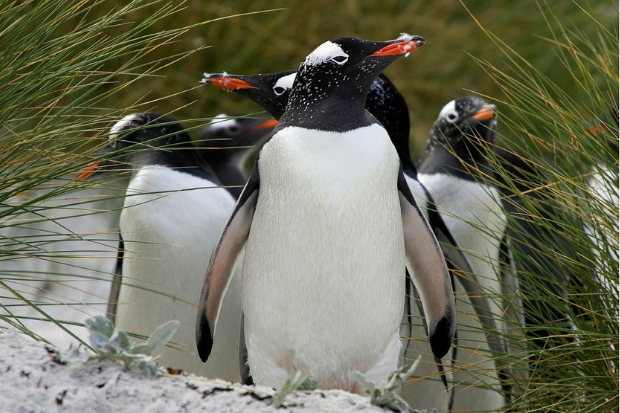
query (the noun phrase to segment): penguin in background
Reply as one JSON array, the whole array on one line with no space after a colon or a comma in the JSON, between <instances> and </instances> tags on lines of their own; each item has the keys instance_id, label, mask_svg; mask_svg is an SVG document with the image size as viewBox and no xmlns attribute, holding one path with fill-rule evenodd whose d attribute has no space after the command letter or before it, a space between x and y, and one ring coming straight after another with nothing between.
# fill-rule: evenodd
<instances>
[{"instance_id":1,"label":"penguin in background","mask_svg":"<svg viewBox=\"0 0 620 413\"><path fill-rule=\"evenodd\" d=\"M277 121L260 117L252 117L248 115L222 113L215 116L201 131L196 146L207 149L200 151L200 155L213 170L219 181L237 200L248 178L244 170L247 162L258 150L263 143L269 138L271 130L276 126Z\"/></svg>"},{"instance_id":2,"label":"penguin in background","mask_svg":"<svg viewBox=\"0 0 620 413\"><path fill-rule=\"evenodd\" d=\"M505 352L501 337L494 331L495 326L488 301L484 296L466 258L452 237L436 208L430 195L417 180L417 172L409 151L409 131L410 127L408 108L405 100L387 76L381 74L372 84L366 103L366 109L385 127L398 153L408 185L418 205L428 220L437 238L442 241L442 249L451 269L467 275L460 278L470 297L473 310L487 330L489 346L497 353ZM450 380L452 367L443 365L440 360L433 359L424 340L424 332L414 320L421 319L418 302L411 288L408 289L402 334L404 351L403 358L404 364L408 365L416 359L418 354L424 355L416 371L416 376L433 378L407 385L403 388L402 395L411 404L421 408L430 408L435 407L441 410L448 410L453 391L446 392L445 386L440 381ZM276 119L281 117L285 109L296 71L285 71L276 73L252 75L234 75L221 73L205 74L201 83L210 84L245 96L260 105ZM456 349L453 348L447 360L454 358ZM440 372L441 380L437 376L438 366ZM498 369L504 367L498 362Z\"/></svg>"},{"instance_id":3,"label":"penguin in background","mask_svg":"<svg viewBox=\"0 0 620 413\"><path fill-rule=\"evenodd\" d=\"M496 107L477 97L462 97L445 104L432 128L425 153L418 164L418 179L431 194L439 211L452 235L467 255L479 283L491 307L492 319L485 321L501 332L507 332L508 327L501 318L505 311L505 304L500 297L505 288L516 288L516 278L511 268L506 270L506 254L502 247L506 229L506 218L503 212L499 192L493 183L494 174L488 156L495 139L496 119ZM457 317L460 332L456 360L454 397L451 409L455 411L479 411L500 409L506 402L501 388L506 386L502 371L493 359L498 353L487 340L485 332L477 322L467 315L475 312L466 288L461 284L465 277L455 280L455 294L459 308L463 310L458 312Z\"/></svg>"},{"instance_id":4,"label":"penguin in background","mask_svg":"<svg viewBox=\"0 0 620 413\"><path fill-rule=\"evenodd\" d=\"M367 42L352 38L342 38L324 43L306 58L295 80L286 108L274 133L259 155L253 174L239 200L207 273L197 320L197 340L202 360L208 359L212 338L218 335L216 325L219 298L224 290L237 252L247 240L243 280L245 332L251 374L257 384L280 387L293 366L318 380L319 387L363 391L347 377L352 369L360 370L377 383L385 382L390 371L396 367L400 348L399 330L403 307L405 251L424 305L434 354L441 357L448 351L453 336L451 286L439 246L418 209L399 169L400 162L385 130L363 107L373 80L391 61L423 44L421 38L404 36L392 42ZM404 228L405 250L398 239ZM292 320L290 314L305 314L305 318ZM417 248L426 249L430 255L421 254Z\"/></svg>"},{"instance_id":5,"label":"penguin in background","mask_svg":"<svg viewBox=\"0 0 620 413\"><path fill-rule=\"evenodd\" d=\"M523 304L525 331L529 346L535 351L567 344L567 332L571 327L567 313L572 310L551 306L558 300L548 300L549 295L566 296L566 285L579 285L578 269L573 264L581 261L579 254L562 224L569 218L564 210L558 208L559 204L544 175L534 162L511 150L494 148L495 165L498 187L502 196L502 204L509 218L506 232L518 277L520 289L524 297ZM576 228L579 224L575 222L571 226ZM545 374L543 370L537 374Z\"/></svg>"},{"instance_id":6,"label":"penguin in background","mask_svg":"<svg viewBox=\"0 0 620 413\"><path fill-rule=\"evenodd\" d=\"M213 171L200 156L189 135L174 119L154 113L138 113L125 116L111 128L107 150L113 152L97 165L92 165L83 173L82 178L110 164L132 171L128 185L120 218L121 239L115 279L112 285L108 307L108 316L119 329L148 336L159 324L175 319L181 323L172 341L178 343L177 348L165 347L159 360L161 365L208 377L236 381L241 380L238 354L241 313L240 290L240 275L238 271L233 275L229 292L223 300L221 330L213 345L214 357L205 365L196 362L194 329L196 309L196 293L201 287L211 254L233 208L235 199L220 183Z\"/></svg>"}]
</instances>

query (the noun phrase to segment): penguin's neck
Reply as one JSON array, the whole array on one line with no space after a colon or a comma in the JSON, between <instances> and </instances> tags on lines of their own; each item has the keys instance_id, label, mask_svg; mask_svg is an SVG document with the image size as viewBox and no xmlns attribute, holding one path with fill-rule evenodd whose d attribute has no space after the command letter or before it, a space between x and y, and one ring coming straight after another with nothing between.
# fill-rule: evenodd
<instances>
[{"instance_id":1,"label":"penguin's neck","mask_svg":"<svg viewBox=\"0 0 620 413\"><path fill-rule=\"evenodd\" d=\"M427 152L418 167L419 172L426 174L443 173L469 180L485 180L493 176L493 174L488 157L488 153L485 146L481 146L472 142L465 142L468 138L461 138L456 143L442 142L435 142L431 145L430 152Z\"/></svg>"},{"instance_id":2,"label":"penguin's neck","mask_svg":"<svg viewBox=\"0 0 620 413\"><path fill-rule=\"evenodd\" d=\"M306 89L299 91L293 91L290 96L286 111L279 121L281 126L296 126L305 128L338 132L344 132L377 123L377 121L365 108L367 93L359 90L351 90L349 94L341 85L339 89L330 94L324 93L317 87L311 92Z\"/></svg>"},{"instance_id":3,"label":"penguin's neck","mask_svg":"<svg viewBox=\"0 0 620 413\"><path fill-rule=\"evenodd\" d=\"M206 179L216 184L220 184L213 170L196 154L196 148L192 147L157 149L147 151L132 153L128 160L134 170L138 170L144 167L157 165L163 166L201 178Z\"/></svg>"}]
</instances>

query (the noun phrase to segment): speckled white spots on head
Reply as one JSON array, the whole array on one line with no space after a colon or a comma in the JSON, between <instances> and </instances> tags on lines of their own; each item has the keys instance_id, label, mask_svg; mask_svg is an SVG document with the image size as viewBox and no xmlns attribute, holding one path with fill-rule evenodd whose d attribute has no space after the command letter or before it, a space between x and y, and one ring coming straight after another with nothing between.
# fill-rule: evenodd
<instances>
[{"instance_id":1,"label":"speckled white spots on head","mask_svg":"<svg viewBox=\"0 0 620 413\"><path fill-rule=\"evenodd\" d=\"M114 140L118 138L118 134L124 129L131 128L132 126L132 122L138 118L141 114L131 114L127 115L113 125L110 131L109 140Z\"/></svg>"},{"instance_id":2,"label":"speckled white spots on head","mask_svg":"<svg viewBox=\"0 0 620 413\"><path fill-rule=\"evenodd\" d=\"M452 100L443 107L439 114L438 120L439 119L445 119L451 122L455 122L458 118L458 113L456 109L456 101Z\"/></svg>"},{"instance_id":3,"label":"speckled white spots on head","mask_svg":"<svg viewBox=\"0 0 620 413\"><path fill-rule=\"evenodd\" d=\"M232 127L236 127L238 123L237 119L231 118L229 114L222 113L215 116L209 123L208 127L213 130L221 130L226 129Z\"/></svg>"},{"instance_id":4,"label":"speckled white spots on head","mask_svg":"<svg viewBox=\"0 0 620 413\"><path fill-rule=\"evenodd\" d=\"M409 40L415 36L409 35L411 34L406 33L402 32L404 33L400 33L396 40L399 40L404 41Z\"/></svg>"},{"instance_id":5,"label":"speckled white spots on head","mask_svg":"<svg viewBox=\"0 0 620 413\"><path fill-rule=\"evenodd\" d=\"M304 65L311 66L317 65L327 61L334 58L341 57L345 57L346 59L339 61L334 61L339 64L342 64L348 60L348 54L337 44L330 41L326 41L318 47L311 53L307 56L304 62Z\"/></svg>"},{"instance_id":6,"label":"speckled white spots on head","mask_svg":"<svg viewBox=\"0 0 620 413\"><path fill-rule=\"evenodd\" d=\"M293 84L296 76L296 72L295 72L288 75L284 76L277 80L273 87L274 93L279 96L288 90L292 89Z\"/></svg>"}]
</instances>

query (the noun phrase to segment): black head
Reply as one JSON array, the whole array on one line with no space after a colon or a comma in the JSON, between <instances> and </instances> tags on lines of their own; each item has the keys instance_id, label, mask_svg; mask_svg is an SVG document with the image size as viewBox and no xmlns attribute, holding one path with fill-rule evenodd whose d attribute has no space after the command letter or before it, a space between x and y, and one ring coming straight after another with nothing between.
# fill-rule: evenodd
<instances>
[{"instance_id":1,"label":"black head","mask_svg":"<svg viewBox=\"0 0 620 413\"><path fill-rule=\"evenodd\" d=\"M385 128L397 150L405 172L415 175L415 167L411 159L409 149L409 137L410 123L407 103L396 87L385 74L381 73L373 82L368 94L365 107ZM296 71L276 72L278 73L252 75L206 74L203 82L242 94L260 105L271 114L274 118L279 119L285 110L295 77Z\"/></svg>"},{"instance_id":2,"label":"black head","mask_svg":"<svg viewBox=\"0 0 620 413\"><path fill-rule=\"evenodd\" d=\"M497 123L496 116L497 110L496 106L488 103L484 100L478 97L466 96L468 97L461 97L446 104L441 111L431 130L430 141L431 144L447 145L454 147L462 143L468 147L470 143L477 144L493 144L496 136L495 130Z\"/></svg>"},{"instance_id":3,"label":"black head","mask_svg":"<svg viewBox=\"0 0 620 413\"><path fill-rule=\"evenodd\" d=\"M226 148L237 151L244 152L265 140L269 136L272 129L276 126L277 122L273 119L257 117L247 117L247 115L235 114L227 114L223 113L214 117L209 124L202 129L200 133L199 145L204 147L215 148Z\"/></svg>"},{"instance_id":4,"label":"black head","mask_svg":"<svg viewBox=\"0 0 620 413\"><path fill-rule=\"evenodd\" d=\"M497 123L496 114L497 110L495 106L477 97L461 97L446 104L441 111L431 130L425 153L418 164L418 171L425 174L438 173L442 172L451 175L457 175L464 179L471 179L475 176L492 176L493 172L489 160L489 152L495 141L495 131Z\"/></svg>"},{"instance_id":5,"label":"black head","mask_svg":"<svg viewBox=\"0 0 620 413\"><path fill-rule=\"evenodd\" d=\"M109 134L107 151L112 152L103 163L102 167L107 169L111 165L119 166L123 164L128 164L135 169L148 165L159 165L168 167L216 182L215 176L209 167L198 155L196 148L193 144L191 138L182 125L172 118L155 113L150 112L127 115L113 125Z\"/></svg>"},{"instance_id":6,"label":"black head","mask_svg":"<svg viewBox=\"0 0 620 413\"><path fill-rule=\"evenodd\" d=\"M127 115L113 125L110 131L108 142L108 146L114 150L119 150L134 146L138 150L168 146L181 145L191 143L191 138L182 126L175 119L155 113L150 112Z\"/></svg>"},{"instance_id":7,"label":"black head","mask_svg":"<svg viewBox=\"0 0 620 413\"><path fill-rule=\"evenodd\" d=\"M363 110L371 85L377 76L391 63L399 57L415 50L425 43L424 39L418 36L402 35L397 39L385 42L375 42L349 37L338 38L325 42L308 55L298 70L288 102L286 111L281 120L282 125L292 124L314 129L347 130L360 126L359 112Z\"/></svg>"},{"instance_id":8,"label":"black head","mask_svg":"<svg viewBox=\"0 0 620 413\"><path fill-rule=\"evenodd\" d=\"M224 73L207 74L205 73L201 82L206 84L210 84L231 91L235 92L250 99L262 107L272 116L276 119L280 118L285 110L295 76L296 71L285 71L276 73L249 75L231 75Z\"/></svg>"},{"instance_id":9,"label":"black head","mask_svg":"<svg viewBox=\"0 0 620 413\"><path fill-rule=\"evenodd\" d=\"M227 186L230 193L236 198L240 195L243 186L247 182L247 177L244 172L246 161L251 158L270 137L272 130L278 122L273 119L250 117L244 115L220 114L213 118L211 122L202 129L198 145L203 149L199 153L213 170L223 185Z\"/></svg>"}]
</instances>

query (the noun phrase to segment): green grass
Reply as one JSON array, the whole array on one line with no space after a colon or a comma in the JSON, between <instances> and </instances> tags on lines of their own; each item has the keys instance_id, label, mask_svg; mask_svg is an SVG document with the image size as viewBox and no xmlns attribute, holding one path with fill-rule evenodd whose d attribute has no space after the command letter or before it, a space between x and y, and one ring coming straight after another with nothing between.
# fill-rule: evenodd
<instances>
[{"instance_id":1,"label":"green grass","mask_svg":"<svg viewBox=\"0 0 620 413\"><path fill-rule=\"evenodd\" d=\"M616 411L618 407L618 213L618 127L610 112L610 107L618 108L618 25L604 25L588 6L571 5L597 30L594 34L585 34L581 27L560 19L552 7L541 1L540 13L548 23L549 35L541 39L572 87L567 88L499 37L487 30L489 38L510 63L510 70L506 71L487 61L476 59L502 91L494 100L510 110L501 113L500 120L510 130L514 144L539 171L533 176L524 176L525 193L508 184L506 191L515 195L518 221L510 221L518 235L523 233L523 226L535 225L545 236L543 240L529 239L529 255L515 248L517 263L526 267L521 295L531 305L528 311L550 335L545 346L539 346L531 339L523 340L527 327L519 334L507 337L518 350L519 355L530 360L528 376L516 383L513 410L590 412ZM597 197L588 184L592 174L608 170L604 177L606 198ZM557 265L564 280L557 280L541 262L544 258ZM593 133L590 128L599 124L599 117L606 122L610 130ZM514 175L498 166L502 181L509 182ZM550 309L557 309L568 318L563 322ZM615 202L607 197L615 193ZM607 141L616 142L612 149Z\"/></svg>"}]
</instances>

